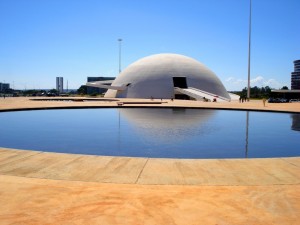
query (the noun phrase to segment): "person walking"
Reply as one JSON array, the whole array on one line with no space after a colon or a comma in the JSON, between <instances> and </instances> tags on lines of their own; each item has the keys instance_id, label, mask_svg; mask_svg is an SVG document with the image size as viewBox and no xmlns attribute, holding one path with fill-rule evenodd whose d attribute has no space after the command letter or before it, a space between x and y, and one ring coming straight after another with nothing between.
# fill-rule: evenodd
<instances>
[{"instance_id":1,"label":"person walking","mask_svg":"<svg viewBox=\"0 0 300 225\"><path fill-rule=\"evenodd\" d=\"M265 97L264 99L263 97L263 104L265 108L266 101Z\"/></svg>"}]
</instances>

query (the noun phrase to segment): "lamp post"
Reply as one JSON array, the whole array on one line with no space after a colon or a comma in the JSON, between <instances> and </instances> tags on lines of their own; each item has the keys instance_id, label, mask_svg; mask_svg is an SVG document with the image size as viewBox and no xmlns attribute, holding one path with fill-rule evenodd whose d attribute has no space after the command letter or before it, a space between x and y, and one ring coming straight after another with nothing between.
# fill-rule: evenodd
<instances>
[{"instance_id":1,"label":"lamp post","mask_svg":"<svg viewBox=\"0 0 300 225\"><path fill-rule=\"evenodd\" d=\"M250 8L249 23L249 39L248 54L248 85L247 94L247 98L250 99L250 65L251 49L251 22L252 0L250 0Z\"/></svg>"},{"instance_id":2,"label":"lamp post","mask_svg":"<svg viewBox=\"0 0 300 225\"><path fill-rule=\"evenodd\" d=\"M121 45L122 39L120 38L118 39L119 45L119 73L121 73Z\"/></svg>"}]
</instances>

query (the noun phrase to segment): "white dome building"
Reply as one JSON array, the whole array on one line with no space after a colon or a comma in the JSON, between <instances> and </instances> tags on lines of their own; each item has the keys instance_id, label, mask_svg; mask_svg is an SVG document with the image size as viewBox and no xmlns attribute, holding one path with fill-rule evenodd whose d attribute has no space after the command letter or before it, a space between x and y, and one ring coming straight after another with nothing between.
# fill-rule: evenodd
<instances>
[{"instance_id":1,"label":"white dome building","mask_svg":"<svg viewBox=\"0 0 300 225\"><path fill-rule=\"evenodd\" d=\"M230 101L230 97L224 86L217 76L203 64L191 58L182 55L174 54L158 54L146 57L139 60L130 65L113 81L111 86L107 86L100 82L89 83L86 85L102 87L106 86L109 90L106 92L105 97L114 98L146 98L171 99L171 98L203 100L205 98L212 100L215 98L219 101Z\"/></svg>"}]
</instances>

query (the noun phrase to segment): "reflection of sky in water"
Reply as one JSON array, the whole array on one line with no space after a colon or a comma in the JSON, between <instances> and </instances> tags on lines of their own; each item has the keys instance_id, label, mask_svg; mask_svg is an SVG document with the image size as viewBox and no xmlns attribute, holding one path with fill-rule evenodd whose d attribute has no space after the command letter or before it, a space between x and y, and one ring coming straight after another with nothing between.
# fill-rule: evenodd
<instances>
[{"instance_id":1,"label":"reflection of sky in water","mask_svg":"<svg viewBox=\"0 0 300 225\"><path fill-rule=\"evenodd\" d=\"M243 158L247 155L249 157L267 157L300 156L299 143L300 133L294 131L299 130L299 114L266 113L260 112L248 112L249 124L247 124L247 112L242 111L209 110L187 109L133 109L120 108L116 109L89 109L29 111L0 113L0 146L3 147L36 150L59 152L104 155L121 156L156 157L179 158ZM246 139L248 139L248 145L246 145ZM246 136L248 127L248 138ZM248 152L245 151L248 146Z\"/></svg>"}]
</instances>

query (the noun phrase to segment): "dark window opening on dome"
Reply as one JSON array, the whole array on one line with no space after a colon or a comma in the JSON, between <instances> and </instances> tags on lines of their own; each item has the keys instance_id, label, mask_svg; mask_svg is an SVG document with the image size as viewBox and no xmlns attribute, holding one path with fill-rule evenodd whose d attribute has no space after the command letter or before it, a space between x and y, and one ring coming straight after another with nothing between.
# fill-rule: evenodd
<instances>
[{"instance_id":1,"label":"dark window opening on dome","mask_svg":"<svg viewBox=\"0 0 300 225\"><path fill-rule=\"evenodd\" d=\"M173 77L174 88L175 87L184 88L188 88L187 87L186 77Z\"/></svg>"}]
</instances>

